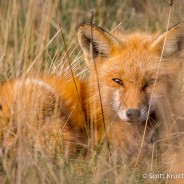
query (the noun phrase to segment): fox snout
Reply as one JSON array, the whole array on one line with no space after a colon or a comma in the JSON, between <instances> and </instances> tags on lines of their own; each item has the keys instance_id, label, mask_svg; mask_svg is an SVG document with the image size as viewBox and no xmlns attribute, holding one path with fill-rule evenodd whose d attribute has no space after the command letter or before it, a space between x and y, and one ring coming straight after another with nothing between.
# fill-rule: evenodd
<instances>
[{"instance_id":1,"label":"fox snout","mask_svg":"<svg viewBox=\"0 0 184 184\"><path fill-rule=\"evenodd\" d=\"M141 114L140 110L138 109L129 109L126 111L126 115L128 119L132 121L133 120L135 120L139 119L139 118Z\"/></svg>"},{"instance_id":2,"label":"fox snout","mask_svg":"<svg viewBox=\"0 0 184 184\"><path fill-rule=\"evenodd\" d=\"M147 119L148 111L148 106L146 103L142 103L144 102L144 99L140 98L136 98L139 100L135 100L131 103L128 104L130 105L126 105L125 102L129 103L127 102L130 102L126 100L126 102L123 98L123 101L120 96L120 92L118 91L117 90L114 94L113 103L113 109L117 112L117 116L123 121L132 122L142 122L146 120Z\"/></svg>"},{"instance_id":3,"label":"fox snout","mask_svg":"<svg viewBox=\"0 0 184 184\"><path fill-rule=\"evenodd\" d=\"M147 106L143 106L140 108L131 108L125 109L120 110L118 114L121 115L118 117L124 121L137 123L140 122L138 123L145 121L147 118L148 113L148 109ZM122 112L124 111L124 116L122 116Z\"/></svg>"}]
</instances>

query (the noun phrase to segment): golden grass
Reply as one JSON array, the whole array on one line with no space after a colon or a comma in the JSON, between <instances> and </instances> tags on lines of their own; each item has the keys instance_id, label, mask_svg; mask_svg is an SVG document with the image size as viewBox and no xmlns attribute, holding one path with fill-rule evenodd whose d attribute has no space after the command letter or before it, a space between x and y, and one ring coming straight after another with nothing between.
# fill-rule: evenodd
<instances>
[{"instance_id":1,"label":"golden grass","mask_svg":"<svg viewBox=\"0 0 184 184\"><path fill-rule=\"evenodd\" d=\"M64 73L70 75L70 70L67 62L70 62L74 72L82 78L86 76L88 71L83 61L83 58L78 45L76 35L78 25L85 20L89 21L88 13L92 10L95 12L95 23L101 25L110 30L116 29L130 31L137 29L145 31L150 31L165 30L167 22L169 9L168 0L152 0L154 1L142 0L108 1L104 0L100 1L84 1L78 0L74 1L60 0L31 0L27 1L23 0L5 0L0 2L0 79L3 81L29 75L39 75L45 73L60 75ZM134 169L130 162L118 159L115 151L109 159L108 152L105 148L98 154L92 151L91 157L85 159L79 154L76 159L66 160L62 157L62 152L55 151L56 160L51 159L44 150L35 151L40 131L27 137L26 130L21 130L21 123L17 135L14 144L9 147L5 150L0 150L0 179L1 183L72 183L128 183L133 184L138 183L166 183L168 179L146 179L142 178L142 173L161 173L170 172L170 168L172 164L181 172L183 152L183 143L173 142L169 140L161 140L163 147L158 148L156 143L152 154L148 156L144 155L144 162ZM171 16L171 25L183 20L184 4L183 0L174 1ZM25 108L17 118L17 122L24 122L25 117L27 123L34 122L34 112L40 108L39 104L28 113ZM170 112L167 116L171 119L173 126L176 120L182 120L183 118L176 114L174 119ZM69 58L67 56L60 29L61 27L66 41ZM161 161L160 149L165 159ZM181 102L176 108L184 106ZM180 136L177 132L171 136ZM15 150L18 146L18 153L14 154ZM3 123L6 124L6 119L2 119ZM184 179L178 183L184 183ZM178 149L177 154L173 151ZM0 127L1 131L4 128Z\"/></svg>"}]
</instances>

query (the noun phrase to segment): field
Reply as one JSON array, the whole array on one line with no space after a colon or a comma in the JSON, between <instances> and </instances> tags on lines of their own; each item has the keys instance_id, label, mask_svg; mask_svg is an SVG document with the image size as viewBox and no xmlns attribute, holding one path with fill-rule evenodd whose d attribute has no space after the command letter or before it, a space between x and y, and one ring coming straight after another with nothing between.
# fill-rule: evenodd
<instances>
[{"instance_id":1,"label":"field","mask_svg":"<svg viewBox=\"0 0 184 184\"><path fill-rule=\"evenodd\" d=\"M184 21L184 1L180 0L174 1L171 7L168 0L119 0L115 1L111 0L96 0L92 1L88 0L24 0L0 0L0 81L2 82L21 77L46 74L53 74L59 76L63 74L70 76L71 74L70 65L74 74L83 79L88 75L88 69L84 63L84 59L77 40L77 29L80 23L91 21L92 12L94 12L94 23L109 31L117 30L121 31L130 32L137 30L150 32L165 31L167 26L169 16L169 26L174 25L181 21ZM141 174L156 173L170 173L170 168L173 163L178 169L178 173L182 172L181 168L184 163L181 158L183 157L184 151L182 143L177 142L177 155L168 150L176 149L170 142L164 153L164 158L169 158L170 162L169 166L162 160L159 154L160 148L156 146L151 158L144 157L144 161L136 166L122 160L120 162L115 156L110 158L105 149L99 153L94 152L91 156L83 158L80 154L74 159L66 160L61 157L57 158L57 162L53 161L42 154L35 153L32 149L32 145L27 145L19 149L19 155L9 154L9 150L2 151L0 141L0 183L27 183L60 183L77 184L96 183L109 184L113 183L118 184L136 184L169 183L169 179L152 179L144 178ZM168 112L168 118L172 119L173 115ZM29 112L31 117L35 109ZM184 179L178 183L184 183ZM174 179L171 183L177 183ZM0 120L1 122L6 120Z\"/></svg>"}]
</instances>

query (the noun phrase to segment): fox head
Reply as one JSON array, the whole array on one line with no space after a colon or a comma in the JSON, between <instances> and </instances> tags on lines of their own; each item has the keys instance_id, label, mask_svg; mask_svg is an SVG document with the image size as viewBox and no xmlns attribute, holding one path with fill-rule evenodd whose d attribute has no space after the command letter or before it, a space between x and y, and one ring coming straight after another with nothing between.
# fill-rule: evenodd
<instances>
[{"instance_id":1,"label":"fox head","mask_svg":"<svg viewBox=\"0 0 184 184\"><path fill-rule=\"evenodd\" d=\"M110 115L114 118L118 118L120 121L133 122L142 122L146 120L148 116L156 110L159 99L165 96L169 96L174 91L179 72L181 67L183 50L184 48L184 21L171 28L166 32L160 35L156 34L139 33L139 32L128 34L118 33L111 34L99 27L87 23L80 26L78 34L79 43L83 51L86 63L90 69L90 77L89 82L96 85L95 80L98 80L100 91L102 98L102 104L108 112L106 113Z\"/></svg>"}]
</instances>

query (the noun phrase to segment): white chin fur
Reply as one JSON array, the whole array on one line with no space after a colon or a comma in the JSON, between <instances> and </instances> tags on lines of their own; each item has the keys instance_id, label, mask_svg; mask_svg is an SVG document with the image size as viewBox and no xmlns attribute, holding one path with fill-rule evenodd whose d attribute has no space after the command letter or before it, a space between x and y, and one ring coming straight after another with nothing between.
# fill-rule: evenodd
<instances>
[{"instance_id":1,"label":"white chin fur","mask_svg":"<svg viewBox=\"0 0 184 184\"><path fill-rule=\"evenodd\" d=\"M117 113L119 117L122 121L128 121L129 120L126 115L126 111L122 110L123 111L118 111Z\"/></svg>"}]
</instances>

